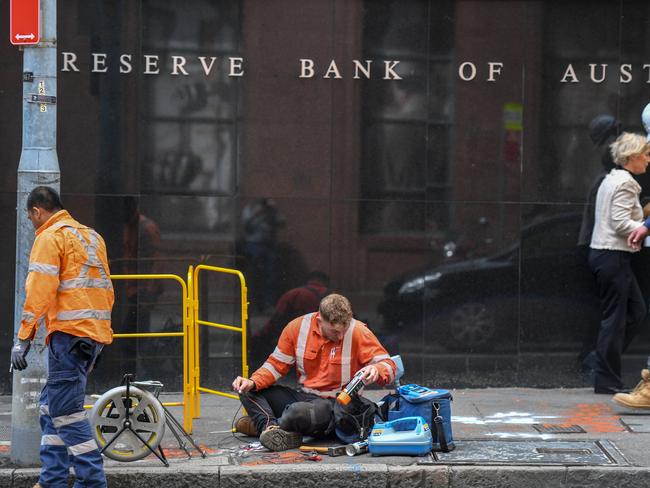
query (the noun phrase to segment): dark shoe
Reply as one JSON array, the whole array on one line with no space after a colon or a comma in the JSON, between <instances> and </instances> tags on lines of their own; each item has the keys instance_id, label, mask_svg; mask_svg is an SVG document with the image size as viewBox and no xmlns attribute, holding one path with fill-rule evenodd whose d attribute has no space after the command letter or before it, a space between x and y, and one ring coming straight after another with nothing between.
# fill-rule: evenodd
<instances>
[{"instance_id":1,"label":"dark shoe","mask_svg":"<svg viewBox=\"0 0 650 488\"><path fill-rule=\"evenodd\" d=\"M235 428L236 432L241 433L247 436L256 437L260 436L256 428L255 424L250 416L244 416L240 418L235 422Z\"/></svg>"},{"instance_id":2,"label":"dark shoe","mask_svg":"<svg viewBox=\"0 0 650 488\"><path fill-rule=\"evenodd\" d=\"M285 431L275 424L265 429L260 436L260 443L265 447L273 451L285 451L285 450L298 448L302 442L302 433Z\"/></svg>"}]
</instances>

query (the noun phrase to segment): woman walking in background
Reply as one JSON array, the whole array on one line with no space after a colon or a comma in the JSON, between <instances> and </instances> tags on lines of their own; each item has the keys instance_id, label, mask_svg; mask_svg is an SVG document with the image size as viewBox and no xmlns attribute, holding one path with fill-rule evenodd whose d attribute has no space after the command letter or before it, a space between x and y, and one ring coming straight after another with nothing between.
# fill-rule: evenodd
<instances>
[{"instance_id":1,"label":"woman walking in background","mask_svg":"<svg viewBox=\"0 0 650 488\"><path fill-rule=\"evenodd\" d=\"M617 167L611 170L600 185L596 198L595 221L590 247L589 264L596 277L599 290L602 317L596 348L586 360L594 373L594 393L612 394L620 392L624 387L621 376L621 356L636 335L647 313L647 306L631 267L632 250L627 243L627 236L643 223L643 212L639 199L641 188L632 175L644 174L650 161L650 148L644 135L623 132L610 146L612 157Z\"/></svg>"}]
</instances>

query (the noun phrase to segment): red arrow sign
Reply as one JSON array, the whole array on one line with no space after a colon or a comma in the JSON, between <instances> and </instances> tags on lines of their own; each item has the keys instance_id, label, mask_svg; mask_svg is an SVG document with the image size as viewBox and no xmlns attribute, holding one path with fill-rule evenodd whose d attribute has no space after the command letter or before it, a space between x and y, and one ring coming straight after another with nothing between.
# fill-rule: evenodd
<instances>
[{"instance_id":1,"label":"red arrow sign","mask_svg":"<svg viewBox=\"0 0 650 488\"><path fill-rule=\"evenodd\" d=\"M10 7L10 42L15 45L36 44L40 41L40 0L11 0Z\"/></svg>"}]
</instances>

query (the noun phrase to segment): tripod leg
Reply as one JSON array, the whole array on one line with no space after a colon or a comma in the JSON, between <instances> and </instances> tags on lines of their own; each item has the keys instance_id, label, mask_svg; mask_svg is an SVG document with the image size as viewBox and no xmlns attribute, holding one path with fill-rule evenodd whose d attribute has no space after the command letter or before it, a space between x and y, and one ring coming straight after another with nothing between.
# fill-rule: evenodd
<instances>
[{"instance_id":1,"label":"tripod leg","mask_svg":"<svg viewBox=\"0 0 650 488\"><path fill-rule=\"evenodd\" d=\"M191 454L187 448L185 443L181 437L177 429L172 421L173 417L170 421L171 414L165 410L166 424L176 439L178 443L180 448L184 450L190 460L192 458Z\"/></svg>"},{"instance_id":2,"label":"tripod leg","mask_svg":"<svg viewBox=\"0 0 650 488\"><path fill-rule=\"evenodd\" d=\"M166 417L169 421L168 424L171 428L170 422L174 424L178 432L182 433L182 436L189 441L196 450L200 453L202 458L207 458L207 453L197 445L191 436L186 432L181 424L173 416L166 407L162 406L165 411Z\"/></svg>"},{"instance_id":3,"label":"tripod leg","mask_svg":"<svg viewBox=\"0 0 650 488\"><path fill-rule=\"evenodd\" d=\"M100 450L100 454L102 454L127 428L126 426L123 426L113 438Z\"/></svg>"},{"instance_id":4,"label":"tripod leg","mask_svg":"<svg viewBox=\"0 0 650 488\"><path fill-rule=\"evenodd\" d=\"M160 455L153 449L151 447L131 426L127 427L150 451L160 460L161 460L166 467L169 467L169 464L165 457Z\"/></svg>"}]
</instances>

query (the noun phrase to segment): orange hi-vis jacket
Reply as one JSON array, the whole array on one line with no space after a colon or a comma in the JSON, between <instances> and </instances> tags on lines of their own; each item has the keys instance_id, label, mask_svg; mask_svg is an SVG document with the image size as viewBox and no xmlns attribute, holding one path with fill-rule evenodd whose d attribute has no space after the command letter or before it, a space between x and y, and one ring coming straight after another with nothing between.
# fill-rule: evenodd
<instances>
[{"instance_id":1,"label":"orange hi-vis jacket","mask_svg":"<svg viewBox=\"0 0 650 488\"><path fill-rule=\"evenodd\" d=\"M378 385L384 385L394 382L396 367L386 350L365 324L353 319L342 340L338 343L331 342L322 335L317 321L318 313L311 313L292 320L284 329L279 339L277 347L267 360L250 378L255 382L257 391L267 388L287 373L295 363L299 383L303 391L316 394L325 398L335 397L347 384L358 370L367 365L372 364L376 366L379 372Z\"/></svg>"},{"instance_id":2,"label":"orange hi-vis jacket","mask_svg":"<svg viewBox=\"0 0 650 488\"><path fill-rule=\"evenodd\" d=\"M36 237L31 251L26 286L26 295L18 338L31 339L39 326L44 322L47 329L46 343L53 332L58 331L81 337L88 337L100 343L107 344L112 343L111 312L114 301L114 292L110 277L105 242L98 233L74 220L67 211L61 209L36 230Z\"/></svg>"}]
</instances>

